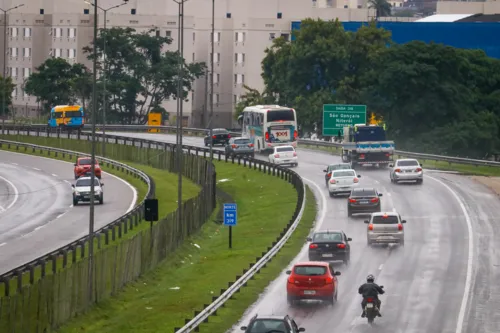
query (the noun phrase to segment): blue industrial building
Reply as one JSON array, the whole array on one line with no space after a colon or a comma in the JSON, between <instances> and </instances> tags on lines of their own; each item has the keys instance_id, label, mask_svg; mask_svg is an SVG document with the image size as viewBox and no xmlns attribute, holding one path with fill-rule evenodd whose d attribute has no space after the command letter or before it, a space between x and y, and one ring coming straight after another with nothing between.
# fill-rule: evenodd
<instances>
[{"instance_id":1,"label":"blue industrial building","mask_svg":"<svg viewBox=\"0 0 500 333\"><path fill-rule=\"evenodd\" d=\"M487 22L469 21L464 22L462 20L454 22L378 22L378 26L387 30L391 31L393 41L399 44L406 43L412 41L434 42L458 48L471 49L483 49L488 56L496 58L500 58L500 22ZM343 22L344 29L347 31L357 31L362 25L366 25L366 22ZM300 29L300 21L293 21L290 27L292 31Z\"/></svg>"}]
</instances>

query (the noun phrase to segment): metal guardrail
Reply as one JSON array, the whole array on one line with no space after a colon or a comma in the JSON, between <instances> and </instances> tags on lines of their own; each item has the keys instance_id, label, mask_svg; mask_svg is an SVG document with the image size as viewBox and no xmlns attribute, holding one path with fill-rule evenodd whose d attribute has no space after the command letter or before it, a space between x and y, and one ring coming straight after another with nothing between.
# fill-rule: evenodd
<instances>
[{"instance_id":1,"label":"metal guardrail","mask_svg":"<svg viewBox=\"0 0 500 333\"><path fill-rule=\"evenodd\" d=\"M185 320L186 324L180 328L175 328L173 332L180 332L184 333L196 331L201 324L210 316L216 314L216 311L235 293L241 288L275 256L291 236L299 224L305 208L306 198L305 184L297 173L290 169L284 168L265 161L257 160L250 158L236 158L233 156L229 159L221 150L214 151L214 156L217 160L235 163L244 167L252 168L280 178L292 184L298 192L298 198L296 208L291 219L287 225L268 249L268 251L262 253L261 257L256 258L256 263L249 263L249 269L243 270L242 275L236 277L235 282L229 283L228 289L222 289L220 296L213 296L211 304L207 305L200 311L194 311L194 318ZM158 149L175 149L176 145L163 142L113 135L104 135L106 141L112 143L139 146L142 147L155 147ZM15 134L22 135L27 132L36 131L36 135L40 136L41 132L47 133L47 136L51 136L51 130L45 125L36 125L34 126L7 126L7 134ZM207 157L211 149L184 145L182 147L185 152L199 156ZM58 130L53 134L58 137L66 136L68 138L79 138L83 136L90 138L90 134L88 133L65 131ZM186 129L186 131L192 130L198 133L206 130L194 129ZM152 127L146 126L140 126L141 131ZM96 135L102 139L103 135ZM109 125L105 128L111 129Z\"/></svg>"},{"instance_id":2,"label":"metal guardrail","mask_svg":"<svg viewBox=\"0 0 500 333\"><path fill-rule=\"evenodd\" d=\"M102 165L125 172L141 179L148 187L146 195L140 203L129 212L99 229L95 231L95 239L97 239L98 247L101 248L102 236L104 239L104 245L108 245L109 243L117 238L115 227L118 227L118 238L122 238L122 229L126 233L137 226L143 217L144 211L144 199L154 197L155 193L155 185L153 179L140 170L134 168L123 163L102 157L97 157ZM52 263L51 271L55 272L57 268L57 257L63 256L63 269L68 264L68 253L72 253L72 262L77 262L77 249L80 248L80 256L84 258L86 245L88 242L88 235L81 238L36 259L28 263L0 275L0 282L3 282L5 286L5 295L9 297L10 291L10 281L17 276L18 281L17 288L19 292L22 288L23 273L30 272L30 283L34 283L35 269L40 266L42 279L46 274L46 267L48 263ZM74 156L90 156L89 154L73 151L31 144L5 140L0 140L0 150L5 146L10 150L13 146L18 152L21 147L26 152L29 148L33 154L38 151L41 153L48 152L49 156L52 152L56 158L60 154L64 159L67 155L70 159Z\"/></svg>"}]
</instances>

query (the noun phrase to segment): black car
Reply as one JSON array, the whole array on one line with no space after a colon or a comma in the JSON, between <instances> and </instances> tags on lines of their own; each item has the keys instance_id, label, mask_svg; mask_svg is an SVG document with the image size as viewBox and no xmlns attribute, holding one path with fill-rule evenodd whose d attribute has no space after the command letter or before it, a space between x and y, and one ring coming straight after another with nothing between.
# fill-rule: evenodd
<instances>
[{"instance_id":1,"label":"black car","mask_svg":"<svg viewBox=\"0 0 500 333\"><path fill-rule=\"evenodd\" d=\"M310 242L308 255L310 261L343 261L347 265L350 260L350 246L349 242L353 240L347 237L343 231L337 230L331 231L320 231L316 232L306 240Z\"/></svg>"},{"instance_id":2,"label":"black car","mask_svg":"<svg viewBox=\"0 0 500 333\"><path fill-rule=\"evenodd\" d=\"M383 193L379 193L376 189L372 188L357 188L352 190L347 202L347 209L349 217L357 213L364 213L368 214L381 211L381 203L380 198Z\"/></svg>"},{"instance_id":3,"label":"black car","mask_svg":"<svg viewBox=\"0 0 500 333\"><path fill-rule=\"evenodd\" d=\"M220 144L222 145L226 145L229 141L231 137L230 132L225 129L213 129L212 132L213 133L212 137L210 137L210 133L211 132L207 131L207 135L205 136L204 141L205 146Z\"/></svg>"},{"instance_id":4,"label":"black car","mask_svg":"<svg viewBox=\"0 0 500 333\"><path fill-rule=\"evenodd\" d=\"M283 316L269 316L259 317L256 314L249 322L248 326L242 326L240 329L246 333L266 333L270 332L275 333L289 333L304 332L307 331L303 328L299 328L293 319L287 315Z\"/></svg>"},{"instance_id":5,"label":"black car","mask_svg":"<svg viewBox=\"0 0 500 333\"><path fill-rule=\"evenodd\" d=\"M325 172L325 180L326 186L328 186L328 182L330 179L333 171L338 170L345 170L352 169L352 167L350 163L339 163L335 164L332 164L327 166L327 168L322 171Z\"/></svg>"}]
</instances>

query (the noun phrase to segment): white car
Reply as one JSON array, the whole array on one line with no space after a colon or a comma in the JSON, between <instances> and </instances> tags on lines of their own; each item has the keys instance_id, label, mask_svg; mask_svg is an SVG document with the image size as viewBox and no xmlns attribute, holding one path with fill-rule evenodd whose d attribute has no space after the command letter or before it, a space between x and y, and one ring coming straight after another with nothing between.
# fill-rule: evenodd
<instances>
[{"instance_id":1,"label":"white car","mask_svg":"<svg viewBox=\"0 0 500 333\"><path fill-rule=\"evenodd\" d=\"M91 198L90 191L91 193L91 177L80 177L72 187L73 189L73 205L76 206L80 201L85 202L90 202ZM99 202L99 204L103 204L103 191L102 187L105 185L95 176L94 183L94 200Z\"/></svg>"},{"instance_id":2,"label":"white car","mask_svg":"<svg viewBox=\"0 0 500 333\"><path fill-rule=\"evenodd\" d=\"M393 166L391 163L390 179L392 183L397 183L400 181L416 181L417 184L423 184L423 174L424 174L422 165L415 159L397 159Z\"/></svg>"},{"instance_id":3,"label":"white car","mask_svg":"<svg viewBox=\"0 0 500 333\"><path fill-rule=\"evenodd\" d=\"M293 146L279 146L274 148L273 153L269 155L269 162L274 164L281 165L287 165L298 166L298 161L297 154Z\"/></svg>"},{"instance_id":4,"label":"white car","mask_svg":"<svg viewBox=\"0 0 500 333\"><path fill-rule=\"evenodd\" d=\"M330 179L328 183L328 188L330 196L332 197L339 194L350 194L353 189L357 187L359 183L359 179L361 176L356 174L356 171L352 169L346 170L339 170L333 171Z\"/></svg>"}]
</instances>

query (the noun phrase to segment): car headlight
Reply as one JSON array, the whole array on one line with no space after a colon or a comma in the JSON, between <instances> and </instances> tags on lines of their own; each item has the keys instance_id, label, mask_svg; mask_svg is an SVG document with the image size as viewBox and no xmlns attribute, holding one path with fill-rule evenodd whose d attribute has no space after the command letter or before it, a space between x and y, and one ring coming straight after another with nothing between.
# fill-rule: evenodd
<instances>
[{"instance_id":1,"label":"car headlight","mask_svg":"<svg viewBox=\"0 0 500 333\"><path fill-rule=\"evenodd\" d=\"M101 192L101 190L100 189L96 189L95 192L96 194L100 194Z\"/></svg>"},{"instance_id":2,"label":"car headlight","mask_svg":"<svg viewBox=\"0 0 500 333\"><path fill-rule=\"evenodd\" d=\"M77 191L75 191L74 193L75 195L79 195L81 194Z\"/></svg>"}]
</instances>

